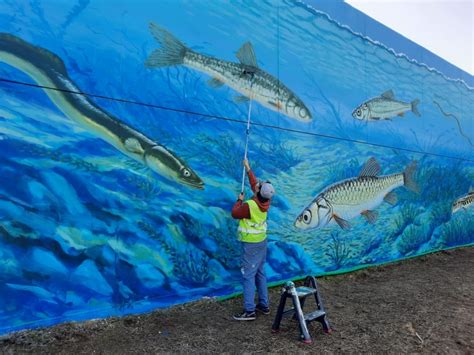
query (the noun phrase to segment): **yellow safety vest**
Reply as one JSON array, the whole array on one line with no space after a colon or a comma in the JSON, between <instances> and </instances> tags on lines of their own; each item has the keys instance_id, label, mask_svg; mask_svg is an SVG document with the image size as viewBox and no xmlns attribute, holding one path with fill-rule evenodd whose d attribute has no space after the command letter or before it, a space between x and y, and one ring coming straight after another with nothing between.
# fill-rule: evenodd
<instances>
[{"instance_id":1,"label":"yellow safety vest","mask_svg":"<svg viewBox=\"0 0 474 355\"><path fill-rule=\"evenodd\" d=\"M250 213L250 219L240 219L239 224L238 230L239 240L243 242L253 243L257 243L262 241L266 239L266 235L267 225L266 221L267 217L267 212L262 212L255 201L251 199L246 201L249 207Z\"/></svg>"}]
</instances>

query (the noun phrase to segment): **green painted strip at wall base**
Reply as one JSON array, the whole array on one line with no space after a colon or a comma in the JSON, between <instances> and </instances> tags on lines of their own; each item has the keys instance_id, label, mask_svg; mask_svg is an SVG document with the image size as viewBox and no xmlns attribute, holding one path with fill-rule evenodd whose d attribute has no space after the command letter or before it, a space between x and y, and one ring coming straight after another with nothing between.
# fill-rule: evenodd
<instances>
[{"instance_id":1,"label":"green painted strip at wall base","mask_svg":"<svg viewBox=\"0 0 474 355\"><path fill-rule=\"evenodd\" d=\"M448 250L466 248L470 247L474 247L474 242L458 246L433 250L423 253L412 256L406 257L400 259L379 263L362 265L347 269L343 269L339 271L336 271L312 275L312 276L319 277L323 276L325 277L330 276L334 276L348 273L367 268L380 266L393 264L408 260L426 255ZM304 280L308 275L298 276L292 278L279 281L272 282L268 284L269 288L280 286L284 284L289 281L297 281ZM242 292L237 292L230 295L218 297L217 299L220 301L231 299L242 295Z\"/></svg>"}]
</instances>

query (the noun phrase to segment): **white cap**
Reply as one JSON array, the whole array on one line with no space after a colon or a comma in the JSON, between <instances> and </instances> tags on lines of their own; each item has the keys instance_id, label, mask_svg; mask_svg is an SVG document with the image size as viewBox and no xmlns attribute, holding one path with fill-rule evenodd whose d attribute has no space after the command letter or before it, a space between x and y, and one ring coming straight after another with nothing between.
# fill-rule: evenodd
<instances>
[{"instance_id":1,"label":"white cap","mask_svg":"<svg viewBox=\"0 0 474 355\"><path fill-rule=\"evenodd\" d=\"M263 198L270 199L272 198L275 193L274 187L273 187L271 183L266 182L262 184L260 188L260 194Z\"/></svg>"}]
</instances>

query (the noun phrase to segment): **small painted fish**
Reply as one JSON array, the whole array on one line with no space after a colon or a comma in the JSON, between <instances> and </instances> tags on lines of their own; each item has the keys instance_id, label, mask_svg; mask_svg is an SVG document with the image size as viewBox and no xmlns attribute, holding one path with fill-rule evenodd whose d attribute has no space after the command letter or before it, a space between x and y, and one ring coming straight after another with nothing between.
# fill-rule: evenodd
<instances>
[{"instance_id":1,"label":"small painted fish","mask_svg":"<svg viewBox=\"0 0 474 355\"><path fill-rule=\"evenodd\" d=\"M472 208L474 205L474 189L472 186L469 190L468 194L463 196L459 198L453 203L452 208L452 213L455 213L462 209L467 210L468 208Z\"/></svg>"},{"instance_id":2,"label":"small painted fish","mask_svg":"<svg viewBox=\"0 0 474 355\"><path fill-rule=\"evenodd\" d=\"M373 121L384 120L390 120L392 117L399 116L403 117L405 112L411 111L416 115L420 117L421 115L418 110L417 106L420 102L417 98L410 103L406 103L401 101L395 100L393 91L389 90L378 97L368 100L358 107L352 112L352 116L356 119L361 120Z\"/></svg>"},{"instance_id":3,"label":"small painted fish","mask_svg":"<svg viewBox=\"0 0 474 355\"><path fill-rule=\"evenodd\" d=\"M364 216L370 224L375 223L379 213L373 210L384 201L393 205L397 203L397 195L391 190L403 186L417 193L418 187L413 178L413 174L416 168L416 161L412 162L405 170L404 172L377 177L380 172L380 167L375 158L370 158L364 166L358 177L343 180L331 185L318 194L315 198L302 212L296 219L294 226L300 229L308 229L321 228L336 223L343 229L349 229L350 225L349 220L359 215Z\"/></svg>"},{"instance_id":4,"label":"small painted fish","mask_svg":"<svg viewBox=\"0 0 474 355\"><path fill-rule=\"evenodd\" d=\"M229 62L195 52L189 48L167 31L152 22L149 27L152 34L161 47L153 51L145 63L146 67L155 68L182 65L201 71L213 78L207 82L211 87L218 88L225 84L242 94L233 100L238 103L245 102L251 98L271 110L283 113L289 117L306 122L312 119L310 112L301 99L296 96L293 92L277 79L259 68L252 44L248 41L240 48L236 55L240 63Z\"/></svg>"}]
</instances>

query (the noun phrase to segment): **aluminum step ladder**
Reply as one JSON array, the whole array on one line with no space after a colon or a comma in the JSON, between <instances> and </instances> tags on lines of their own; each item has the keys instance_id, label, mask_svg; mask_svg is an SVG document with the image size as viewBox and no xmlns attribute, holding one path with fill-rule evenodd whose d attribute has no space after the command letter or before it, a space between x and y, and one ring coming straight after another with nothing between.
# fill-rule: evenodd
<instances>
[{"instance_id":1,"label":"aluminum step ladder","mask_svg":"<svg viewBox=\"0 0 474 355\"><path fill-rule=\"evenodd\" d=\"M308 324L315 320L321 323L323 328L323 331L328 334L332 331L330 327L320 294L317 286L316 279L312 276L307 276L304 282L304 286L300 287L295 287L295 284L291 281L287 282L283 287L279 305L272 327L272 332L275 333L279 332L280 324L284 316L293 316L293 318L298 320L300 331L300 339L307 344L311 344L312 340L308 330ZM312 312L304 314L303 310L307 297L312 295L315 297L316 310ZM285 305L288 298L292 298L293 307L285 310Z\"/></svg>"}]
</instances>

